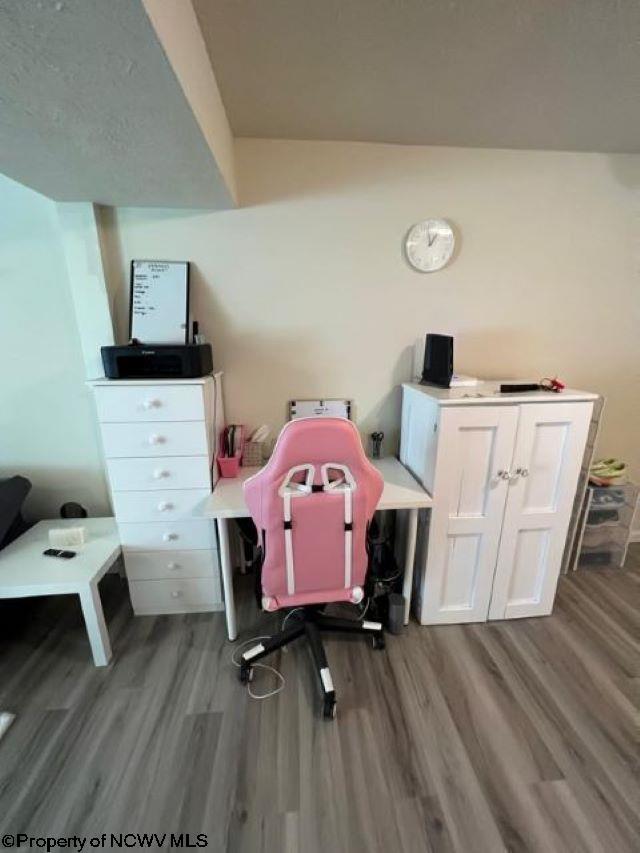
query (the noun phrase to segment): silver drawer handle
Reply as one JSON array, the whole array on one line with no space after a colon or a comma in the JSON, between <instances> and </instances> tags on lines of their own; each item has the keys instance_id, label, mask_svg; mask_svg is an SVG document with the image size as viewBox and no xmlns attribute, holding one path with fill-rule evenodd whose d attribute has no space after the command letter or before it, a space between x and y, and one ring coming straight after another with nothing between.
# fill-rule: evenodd
<instances>
[{"instance_id":1,"label":"silver drawer handle","mask_svg":"<svg viewBox=\"0 0 640 853\"><path fill-rule=\"evenodd\" d=\"M182 596L182 591L172 591L171 593L171 597L174 598L178 598Z\"/></svg>"},{"instance_id":2,"label":"silver drawer handle","mask_svg":"<svg viewBox=\"0 0 640 853\"><path fill-rule=\"evenodd\" d=\"M168 569L173 571L181 569L180 564L173 562L171 562L166 565Z\"/></svg>"},{"instance_id":3,"label":"silver drawer handle","mask_svg":"<svg viewBox=\"0 0 640 853\"><path fill-rule=\"evenodd\" d=\"M163 436L157 434L153 434L149 436L148 443L151 445L158 445L156 444L164 443L165 439Z\"/></svg>"},{"instance_id":4,"label":"silver drawer handle","mask_svg":"<svg viewBox=\"0 0 640 853\"><path fill-rule=\"evenodd\" d=\"M169 532L171 533L165 533L162 538L163 538L163 541L167 542L171 541L176 540L178 539L178 535L177 533L173 533Z\"/></svg>"},{"instance_id":5,"label":"silver drawer handle","mask_svg":"<svg viewBox=\"0 0 640 853\"><path fill-rule=\"evenodd\" d=\"M142 405L144 409L148 410L152 408L159 407L161 406L161 401L157 399L150 398L143 401Z\"/></svg>"},{"instance_id":6,"label":"silver drawer handle","mask_svg":"<svg viewBox=\"0 0 640 853\"><path fill-rule=\"evenodd\" d=\"M164 501L162 501L158 503L157 507L159 511L168 511L174 508L174 505L170 502Z\"/></svg>"},{"instance_id":7,"label":"silver drawer handle","mask_svg":"<svg viewBox=\"0 0 640 853\"><path fill-rule=\"evenodd\" d=\"M160 479L165 478L170 476L170 472L162 469L156 469L153 473L153 478L156 479Z\"/></svg>"}]
</instances>

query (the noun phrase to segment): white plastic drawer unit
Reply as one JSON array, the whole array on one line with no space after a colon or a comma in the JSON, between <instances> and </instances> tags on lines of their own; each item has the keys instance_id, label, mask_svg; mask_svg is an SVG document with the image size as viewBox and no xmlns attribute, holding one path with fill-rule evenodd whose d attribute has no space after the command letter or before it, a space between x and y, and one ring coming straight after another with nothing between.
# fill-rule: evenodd
<instances>
[{"instance_id":1,"label":"white plastic drawer unit","mask_svg":"<svg viewBox=\"0 0 640 853\"><path fill-rule=\"evenodd\" d=\"M101 429L104 449L106 458L185 456L209 455L209 445L205 421L185 422L131 423L101 423Z\"/></svg>"},{"instance_id":2,"label":"white plastic drawer unit","mask_svg":"<svg viewBox=\"0 0 640 853\"><path fill-rule=\"evenodd\" d=\"M132 604L137 614L201 612L211 610L219 610L223 608L218 575L207 578L200 578L169 580L151 580L129 581L129 588Z\"/></svg>"},{"instance_id":3,"label":"white plastic drawer unit","mask_svg":"<svg viewBox=\"0 0 640 853\"><path fill-rule=\"evenodd\" d=\"M173 580L187 578L213 577L218 571L218 560L216 550L204 550L168 551L141 551L128 553L126 563L126 569L128 580L148 580L169 579Z\"/></svg>"},{"instance_id":4,"label":"white plastic drawer unit","mask_svg":"<svg viewBox=\"0 0 640 853\"><path fill-rule=\"evenodd\" d=\"M196 379L98 380L93 384L114 513L117 520L132 604L136 614L189 613L223 609L220 585L220 570L214 523L202 515L202 502L211 494L215 443L224 422L221 374Z\"/></svg>"},{"instance_id":5,"label":"white plastic drawer unit","mask_svg":"<svg viewBox=\"0 0 640 853\"><path fill-rule=\"evenodd\" d=\"M202 518L197 509L210 493L210 489L195 489L177 490L145 491L134 491L112 492L115 517L120 522L161 522L166 520L175 521L189 520L197 517Z\"/></svg>"},{"instance_id":6,"label":"white plastic drawer unit","mask_svg":"<svg viewBox=\"0 0 640 853\"><path fill-rule=\"evenodd\" d=\"M208 455L188 457L134 458L107 459L107 467L112 491L133 491L179 489L204 489L211 490L211 470Z\"/></svg>"},{"instance_id":7,"label":"white plastic drawer unit","mask_svg":"<svg viewBox=\"0 0 640 853\"><path fill-rule=\"evenodd\" d=\"M204 419L205 407L203 397L203 385L141 385L137 386L116 387L100 386L95 388L98 418L101 423L119 423L169 421L195 421Z\"/></svg>"},{"instance_id":8,"label":"white plastic drawer unit","mask_svg":"<svg viewBox=\"0 0 640 853\"><path fill-rule=\"evenodd\" d=\"M143 522L119 522L118 526L122 547L124 552L140 550L144 551L161 549L168 550L197 549L207 549L216 548L216 542L212 522L207 519L189 521Z\"/></svg>"}]
</instances>

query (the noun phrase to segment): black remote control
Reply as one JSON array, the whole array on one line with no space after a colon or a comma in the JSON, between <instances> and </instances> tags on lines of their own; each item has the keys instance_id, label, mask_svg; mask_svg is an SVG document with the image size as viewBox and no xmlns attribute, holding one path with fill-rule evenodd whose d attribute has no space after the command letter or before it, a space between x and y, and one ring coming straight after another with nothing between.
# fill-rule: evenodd
<instances>
[{"instance_id":1,"label":"black remote control","mask_svg":"<svg viewBox=\"0 0 640 853\"><path fill-rule=\"evenodd\" d=\"M68 550L56 549L51 548L44 551L43 555L65 559L70 559L76 556L76 552Z\"/></svg>"}]
</instances>

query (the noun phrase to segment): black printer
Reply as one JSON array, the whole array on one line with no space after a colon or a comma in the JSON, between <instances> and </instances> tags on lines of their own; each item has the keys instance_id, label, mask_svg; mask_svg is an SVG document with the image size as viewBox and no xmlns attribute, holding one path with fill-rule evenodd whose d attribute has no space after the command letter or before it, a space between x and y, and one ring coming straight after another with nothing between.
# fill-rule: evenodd
<instances>
[{"instance_id":1,"label":"black printer","mask_svg":"<svg viewBox=\"0 0 640 853\"><path fill-rule=\"evenodd\" d=\"M112 379L161 379L196 378L210 374L213 369L212 351L210 343L164 344L154 344L132 343L125 346L114 345L101 347L102 360L106 377Z\"/></svg>"}]
</instances>

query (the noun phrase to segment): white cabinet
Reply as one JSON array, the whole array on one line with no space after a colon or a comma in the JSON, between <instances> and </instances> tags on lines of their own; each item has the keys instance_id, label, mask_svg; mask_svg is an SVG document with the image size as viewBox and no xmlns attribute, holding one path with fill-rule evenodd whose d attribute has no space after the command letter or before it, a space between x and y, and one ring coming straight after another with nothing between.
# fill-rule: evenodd
<instances>
[{"instance_id":1,"label":"white cabinet","mask_svg":"<svg viewBox=\"0 0 640 853\"><path fill-rule=\"evenodd\" d=\"M224 423L220 374L191 380L96 381L94 387L114 510L118 525L133 608L137 614L194 612L222 609L218 554L212 521L201 516L200 506L210 493L215 462L216 438Z\"/></svg>"},{"instance_id":2,"label":"white cabinet","mask_svg":"<svg viewBox=\"0 0 640 853\"><path fill-rule=\"evenodd\" d=\"M496 383L483 383L476 388L447 390L412 384L403 385L401 459L431 493L434 499L429 534L418 554L416 567L418 615L422 624L470 622L548 614L552 610L562 554L595 395L571 391L558 395L542 392L513 397L496 393Z\"/></svg>"}]
</instances>

